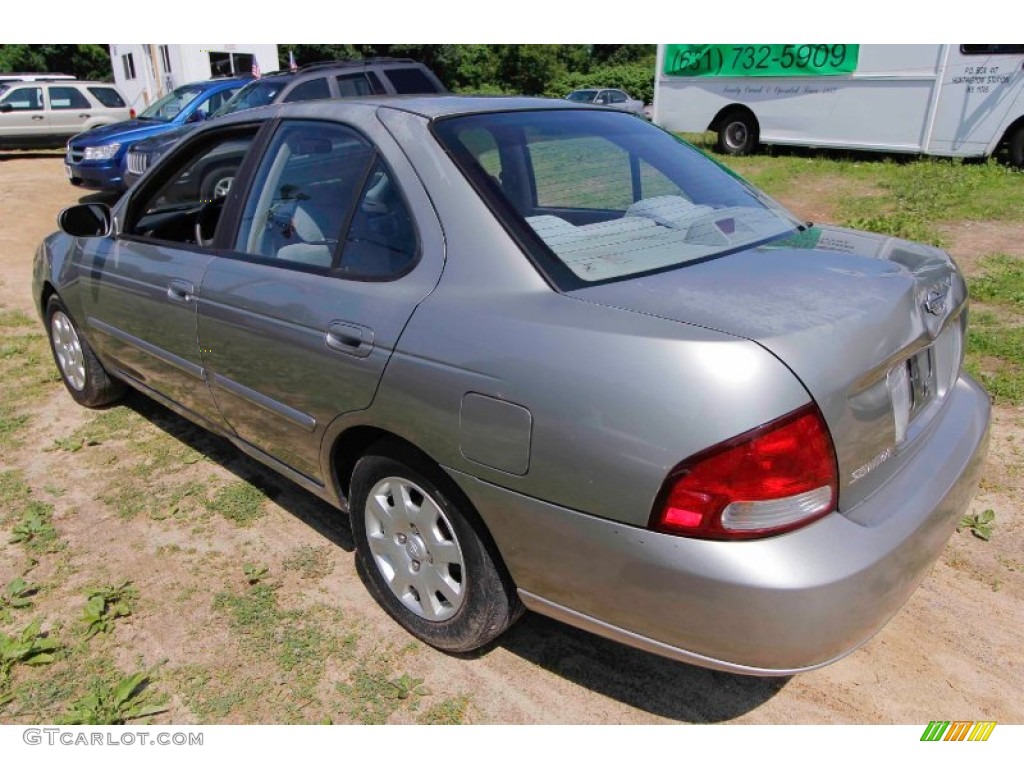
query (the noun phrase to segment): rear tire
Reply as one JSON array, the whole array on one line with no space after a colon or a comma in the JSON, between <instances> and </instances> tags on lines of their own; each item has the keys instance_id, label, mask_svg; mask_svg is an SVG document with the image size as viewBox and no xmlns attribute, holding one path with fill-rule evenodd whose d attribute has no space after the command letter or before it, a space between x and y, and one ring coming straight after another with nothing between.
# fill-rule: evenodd
<instances>
[{"instance_id":1,"label":"rear tire","mask_svg":"<svg viewBox=\"0 0 1024 768\"><path fill-rule=\"evenodd\" d=\"M756 119L753 114L745 110L734 110L725 114L719 123L716 148L721 153L735 156L752 154L757 148L759 136L759 127Z\"/></svg>"},{"instance_id":2,"label":"rear tire","mask_svg":"<svg viewBox=\"0 0 1024 768\"><path fill-rule=\"evenodd\" d=\"M76 402L86 407L99 407L115 401L123 395L124 385L109 375L91 349L87 341L81 334L59 297L55 293L47 303L46 322L50 347L65 387Z\"/></svg>"},{"instance_id":3,"label":"rear tire","mask_svg":"<svg viewBox=\"0 0 1024 768\"><path fill-rule=\"evenodd\" d=\"M487 532L468 501L445 473L412 449L387 440L372 446L354 467L350 492L350 516L359 567L374 598L403 628L427 644L446 652L463 653L482 647L500 635L524 612L514 587Z\"/></svg>"},{"instance_id":4,"label":"rear tire","mask_svg":"<svg viewBox=\"0 0 1024 768\"><path fill-rule=\"evenodd\" d=\"M1017 168L1024 169L1024 125L1020 125L1014 131L1010 137L1009 142L1009 155L1011 165Z\"/></svg>"}]
</instances>

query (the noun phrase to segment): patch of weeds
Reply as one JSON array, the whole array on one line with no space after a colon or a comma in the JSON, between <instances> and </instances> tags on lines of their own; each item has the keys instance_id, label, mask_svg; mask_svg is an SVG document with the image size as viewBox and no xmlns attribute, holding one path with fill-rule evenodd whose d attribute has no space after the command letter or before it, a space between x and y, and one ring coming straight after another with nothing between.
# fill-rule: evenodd
<instances>
[{"instance_id":1,"label":"patch of weeds","mask_svg":"<svg viewBox=\"0 0 1024 768\"><path fill-rule=\"evenodd\" d=\"M331 558L331 549L327 547L314 547L310 545L302 545L293 551L285 561L283 565L286 570L298 571L303 579L313 580L323 578L331 574L334 569L334 564Z\"/></svg>"},{"instance_id":2,"label":"patch of weeds","mask_svg":"<svg viewBox=\"0 0 1024 768\"><path fill-rule=\"evenodd\" d=\"M31 607L32 599L38 592L38 587L21 577L17 577L8 583L0 595L0 623L8 623L13 616L12 611Z\"/></svg>"},{"instance_id":3,"label":"patch of weeds","mask_svg":"<svg viewBox=\"0 0 1024 768\"><path fill-rule=\"evenodd\" d=\"M1024 326L1010 327L999 323L992 325L974 325L968 335L966 367L969 372L981 381L988 391L998 399L1012 405L1024 404Z\"/></svg>"},{"instance_id":4,"label":"patch of weeds","mask_svg":"<svg viewBox=\"0 0 1024 768\"><path fill-rule=\"evenodd\" d=\"M251 586L258 584L269 576L269 567L264 564L243 564L243 573L246 579L247 583Z\"/></svg>"},{"instance_id":5,"label":"patch of weeds","mask_svg":"<svg viewBox=\"0 0 1024 768\"><path fill-rule=\"evenodd\" d=\"M974 536L985 541L990 541L993 532L992 529L994 524L995 516L995 511L991 509L987 509L982 512L963 516L960 521L957 528L958 532L965 529L970 531Z\"/></svg>"},{"instance_id":6,"label":"patch of weeds","mask_svg":"<svg viewBox=\"0 0 1024 768\"><path fill-rule=\"evenodd\" d=\"M99 445L97 441L90 438L69 437L55 439L53 446L49 450L56 450L75 453L79 451L83 448Z\"/></svg>"},{"instance_id":7,"label":"patch of weeds","mask_svg":"<svg viewBox=\"0 0 1024 768\"><path fill-rule=\"evenodd\" d=\"M422 684L424 680L410 677L407 673L394 679L388 665L379 659L369 663L365 662L358 664L350 674L348 683L338 683L335 689L348 700L350 718L364 724L384 724L393 713L404 707L417 709L420 697L430 693Z\"/></svg>"},{"instance_id":8,"label":"patch of weeds","mask_svg":"<svg viewBox=\"0 0 1024 768\"><path fill-rule=\"evenodd\" d=\"M205 505L209 511L220 515L241 527L248 526L265 515L264 504L267 498L263 491L250 483L243 481L237 481L221 488L215 493L213 498L205 500Z\"/></svg>"},{"instance_id":9,"label":"patch of weeds","mask_svg":"<svg viewBox=\"0 0 1024 768\"><path fill-rule=\"evenodd\" d=\"M59 649L58 641L40 634L41 623L37 620L28 625L19 633L8 635L0 632L0 692L4 692L9 687L11 672L15 665L22 664L29 666L34 666L52 663L55 657L53 653Z\"/></svg>"},{"instance_id":10,"label":"patch of weeds","mask_svg":"<svg viewBox=\"0 0 1024 768\"><path fill-rule=\"evenodd\" d=\"M3 403L0 407L0 447L15 447L19 444L16 438L17 433L28 423L29 419L28 415L14 409Z\"/></svg>"},{"instance_id":11,"label":"patch of weeds","mask_svg":"<svg viewBox=\"0 0 1024 768\"><path fill-rule=\"evenodd\" d=\"M112 491L102 495L100 499L111 506L123 519L131 519L141 514L146 515L155 520L162 520L180 515L198 504L204 489L201 483L193 481L163 485L158 483L148 484L122 480L113 486Z\"/></svg>"},{"instance_id":12,"label":"patch of weeds","mask_svg":"<svg viewBox=\"0 0 1024 768\"><path fill-rule=\"evenodd\" d=\"M0 522L14 514L30 496L31 490L24 478L23 472L17 469L0 471L0 508L5 514L0 518Z\"/></svg>"},{"instance_id":13,"label":"patch of weeds","mask_svg":"<svg viewBox=\"0 0 1024 768\"><path fill-rule=\"evenodd\" d=\"M254 707L263 705L270 700L274 692L274 682L265 679L239 676L232 670L219 669L215 671L196 665L187 665L174 671L175 692L202 723L226 719L250 721L261 719L261 715L253 711Z\"/></svg>"},{"instance_id":14,"label":"patch of weeds","mask_svg":"<svg viewBox=\"0 0 1024 768\"><path fill-rule=\"evenodd\" d=\"M112 684L101 681L94 682L89 693L75 701L65 715L57 719L57 724L68 725L120 725L167 711L157 699L150 687L151 681L150 672L138 672L134 674L124 677Z\"/></svg>"},{"instance_id":15,"label":"patch of weeds","mask_svg":"<svg viewBox=\"0 0 1024 768\"><path fill-rule=\"evenodd\" d=\"M86 639L90 638L99 633L108 633L112 631L114 623L117 619L132 615L138 595L138 590L129 580L118 585L101 587L88 592L82 618L86 626Z\"/></svg>"},{"instance_id":16,"label":"patch of weeds","mask_svg":"<svg viewBox=\"0 0 1024 768\"><path fill-rule=\"evenodd\" d=\"M69 441L92 445L100 445L116 439L129 438L140 428L146 424L145 420L132 409L121 404L101 412L66 438Z\"/></svg>"},{"instance_id":17,"label":"patch of weeds","mask_svg":"<svg viewBox=\"0 0 1024 768\"><path fill-rule=\"evenodd\" d=\"M417 718L417 723L425 725L456 725L466 723L470 700L465 695L446 699L431 706Z\"/></svg>"},{"instance_id":18,"label":"patch of weeds","mask_svg":"<svg viewBox=\"0 0 1024 768\"><path fill-rule=\"evenodd\" d=\"M979 266L984 270L984 274L970 280L970 290L972 298L986 303L1024 306L1024 259L1004 254L994 254L981 259ZM972 318L976 323L976 318Z\"/></svg>"},{"instance_id":19,"label":"patch of weeds","mask_svg":"<svg viewBox=\"0 0 1024 768\"><path fill-rule=\"evenodd\" d=\"M29 551L35 554L58 552L61 547L56 530L51 523L53 508L50 504L34 500L30 500L25 506L21 519L13 528L9 543L24 544Z\"/></svg>"},{"instance_id":20,"label":"patch of weeds","mask_svg":"<svg viewBox=\"0 0 1024 768\"><path fill-rule=\"evenodd\" d=\"M21 310L13 309L2 309L0 312L0 328L17 328L32 327L36 325L35 321Z\"/></svg>"}]
</instances>

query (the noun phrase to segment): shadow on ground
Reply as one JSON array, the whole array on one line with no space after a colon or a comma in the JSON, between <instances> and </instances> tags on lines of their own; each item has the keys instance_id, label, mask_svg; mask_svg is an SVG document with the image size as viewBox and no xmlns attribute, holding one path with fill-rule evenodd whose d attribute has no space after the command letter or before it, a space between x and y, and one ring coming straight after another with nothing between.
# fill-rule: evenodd
<instances>
[{"instance_id":1,"label":"shadow on ground","mask_svg":"<svg viewBox=\"0 0 1024 768\"><path fill-rule=\"evenodd\" d=\"M257 487L283 509L311 527L331 542L348 552L355 551L347 515L248 456L227 440L200 427L134 390L129 390L121 404L130 408L167 434L223 467L241 479Z\"/></svg>"},{"instance_id":2,"label":"shadow on ground","mask_svg":"<svg viewBox=\"0 0 1024 768\"><path fill-rule=\"evenodd\" d=\"M774 697L790 678L754 678L703 669L643 652L564 625L539 615L528 613L496 644L555 675L600 694L658 716L682 722L707 723L727 721L747 713ZM260 488L282 508L344 550L352 553L354 544L346 515L244 454L230 442L195 425L132 389L123 402L158 428L233 473L237 477ZM490 647L470 656L487 655ZM365 585L365 573L359 574Z\"/></svg>"}]
</instances>

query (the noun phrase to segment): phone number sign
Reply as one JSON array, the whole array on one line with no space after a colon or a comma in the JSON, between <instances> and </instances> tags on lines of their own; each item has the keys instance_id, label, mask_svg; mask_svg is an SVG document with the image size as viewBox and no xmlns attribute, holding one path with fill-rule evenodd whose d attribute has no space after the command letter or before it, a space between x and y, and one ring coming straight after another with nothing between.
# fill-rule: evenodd
<instances>
[{"instance_id":1,"label":"phone number sign","mask_svg":"<svg viewBox=\"0 0 1024 768\"><path fill-rule=\"evenodd\" d=\"M737 45L697 45L667 44L663 66L665 75L684 77L777 77L846 75L854 72L857 66L859 45L834 44Z\"/></svg>"}]
</instances>

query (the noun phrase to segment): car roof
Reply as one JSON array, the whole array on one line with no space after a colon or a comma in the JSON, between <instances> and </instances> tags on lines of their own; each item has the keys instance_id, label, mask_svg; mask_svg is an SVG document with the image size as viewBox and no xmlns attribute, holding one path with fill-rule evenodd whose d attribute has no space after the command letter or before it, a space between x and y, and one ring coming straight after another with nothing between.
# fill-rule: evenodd
<instances>
[{"instance_id":1,"label":"car roof","mask_svg":"<svg viewBox=\"0 0 1024 768\"><path fill-rule=\"evenodd\" d=\"M595 109L585 104L574 104L563 99L515 96L486 96L442 95L384 95L352 97L311 102L300 102L261 108L271 114L286 116L292 111L308 112L310 105L314 104L327 115L336 110L340 113L347 109L363 107L384 107L412 113L431 119L460 115L494 112L566 109ZM258 110L252 110L254 117Z\"/></svg>"}]
</instances>

